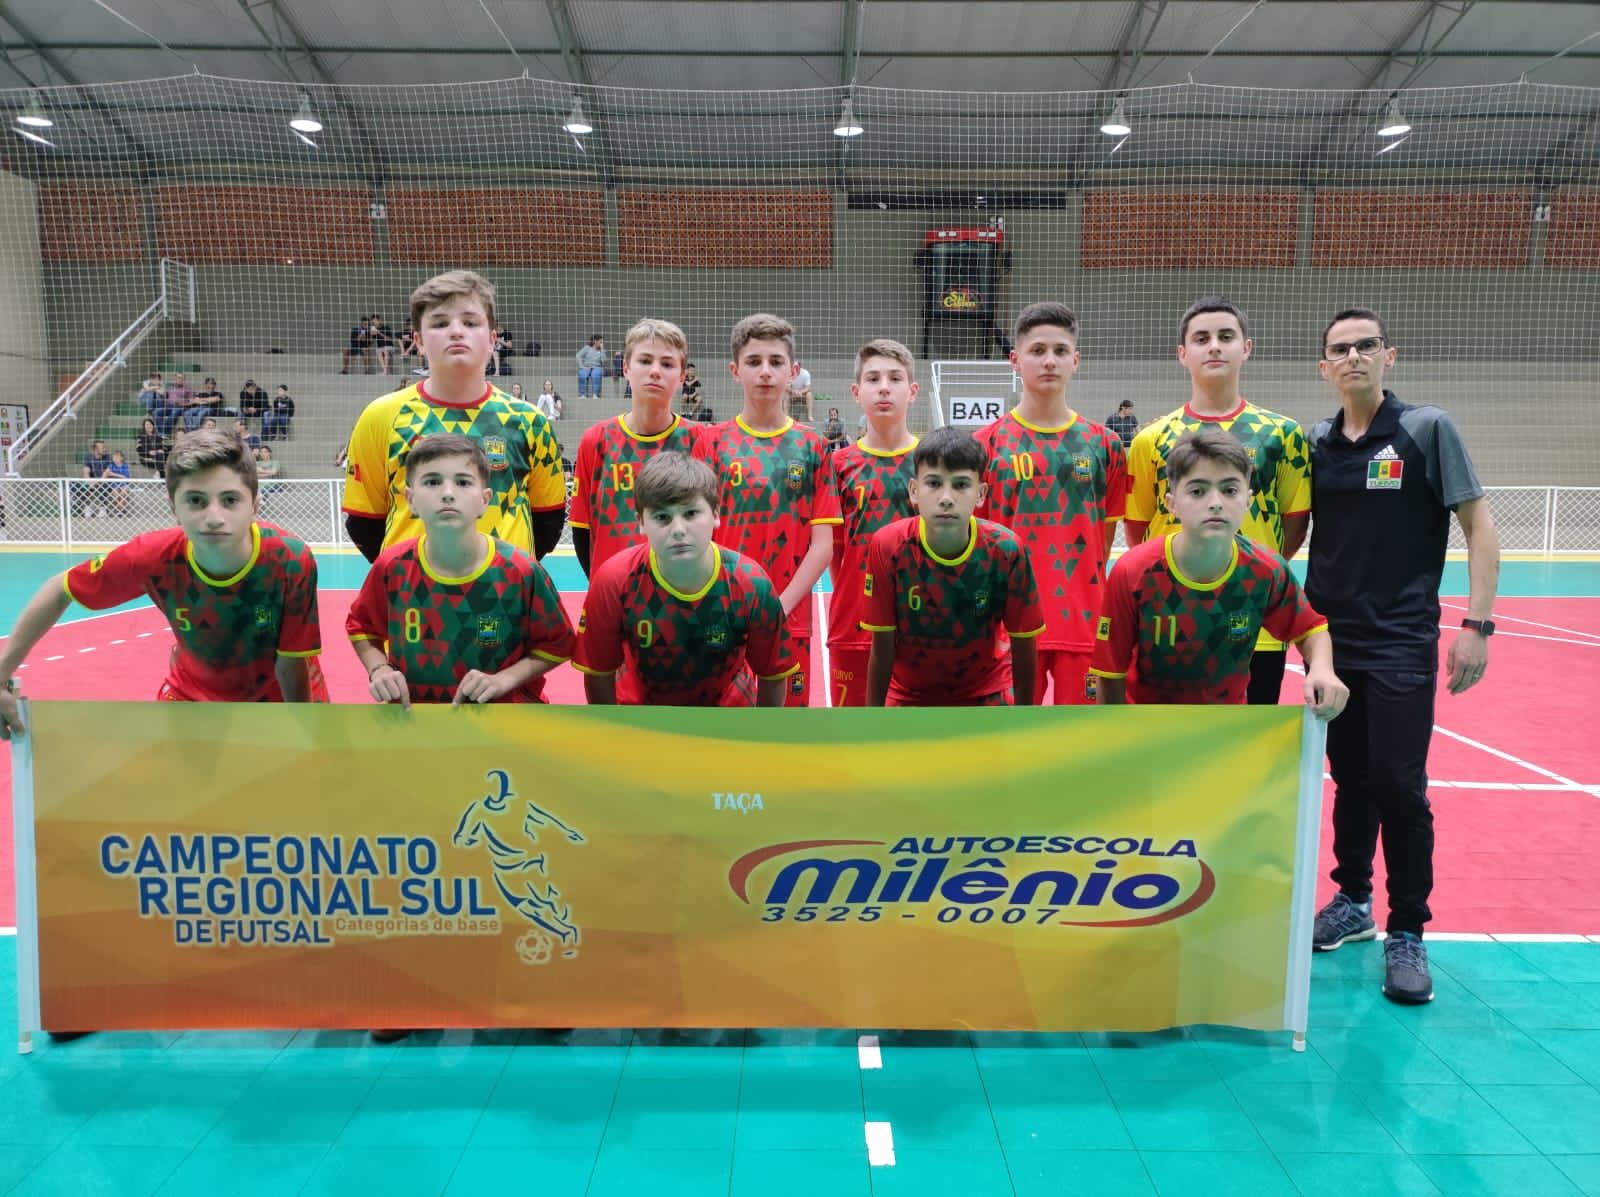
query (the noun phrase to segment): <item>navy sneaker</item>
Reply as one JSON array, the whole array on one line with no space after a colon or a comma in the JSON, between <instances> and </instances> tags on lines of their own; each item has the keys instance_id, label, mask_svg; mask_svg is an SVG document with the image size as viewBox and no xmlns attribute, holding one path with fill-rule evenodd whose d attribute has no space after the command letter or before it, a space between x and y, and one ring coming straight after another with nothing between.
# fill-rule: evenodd
<instances>
[{"instance_id":1,"label":"navy sneaker","mask_svg":"<svg viewBox=\"0 0 1600 1197\"><path fill-rule=\"evenodd\" d=\"M1375 923L1371 915L1370 902L1357 904L1341 891L1316 914L1313 936L1313 948L1317 951L1332 951L1346 943L1374 939L1376 935Z\"/></svg>"},{"instance_id":2,"label":"navy sneaker","mask_svg":"<svg viewBox=\"0 0 1600 1197\"><path fill-rule=\"evenodd\" d=\"M1385 942L1385 981L1383 987L1383 994L1392 1001L1404 1004L1425 1004L1434 998L1426 948L1420 937L1412 933L1398 932L1389 935Z\"/></svg>"}]
</instances>

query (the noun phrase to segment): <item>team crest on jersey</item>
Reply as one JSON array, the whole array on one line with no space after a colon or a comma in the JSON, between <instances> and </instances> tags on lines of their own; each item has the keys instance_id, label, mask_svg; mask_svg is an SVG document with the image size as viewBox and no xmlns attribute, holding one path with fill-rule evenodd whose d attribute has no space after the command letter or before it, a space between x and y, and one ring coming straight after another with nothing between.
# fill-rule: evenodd
<instances>
[{"instance_id":1,"label":"team crest on jersey","mask_svg":"<svg viewBox=\"0 0 1600 1197\"><path fill-rule=\"evenodd\" d=\"M1100 641L1108 641L1110 636L1112 620L1107 616L1101 616L1098 621L1096 632L1096 639Z\"/></svg>"},{"instance_id":2,"label":"team crest on jersey","mask_svg":"<svg viewBox=\"0 0 1600 1197\"><path fill-rule=\"evenodd\" d=\"M257 606L253 612L254 626L258 629L267 629L274 625L273 611L269 607Z\"/></svg>"},{"instance_id":3,"label":"team crest on jersey","mask_svg":"<svg viewBox=\"0 0 1600 1197\"><path fill-rule=\"evenodd\" d=\"M1228 634L1230 639L1234 641L1242 641L1251 638L1251 622L1250 615L1246 612L1234 612L1229 614L1228 623Z\"/></svg>"},{"instance_id":4,"label":"team crest on jersey","mask_svg":"<svg viewBox=\"0 0 1600 1197\"><path fill-rule=\"evenodd\" d=\"M492 471L499 472L506 470L509 464L506 441L503 437L495 436L485 436L480 442Z\"/></svg>"},{"instance_id":5,"label":"team crest on jersey","mask_svg":"<svg viewBox=\"0 0 1600 1197\"><path fill-rule=\"evenodd\" d=\"M1093 479L1092 463L1088 457L1078 456L1073 459L1073 479L1079 483L1090 483Z\"/></svg>"},{"instance_id":6,"label":"team crest on jersey","mask_svg":"<svg viewBox=\"0 0 1600 1197\"><path fill-rule=\"evenodd\" d=\"M586 610L581 610L576 629L577 633L581 634L586 631L586 618L587 614Z\"/></svg>"},{"instance_id":7,"label":"team crest on jersey","mask_svg":"<svg viewBox=\"0 0 1600 1197\"><path fill-rule=\"evenodd\" d=\"M703 640L705 645L710 648L721 649L727 646L729 639L729 628L724 624L717 623L705 628L703 632Z\"/></svg>"},{"instance_id":8,"label":"team crest on jersey","mask_svg":"<svg viewBox=\"0 0 1600 1197\"><path fill-rule=\"evenodd\" d=\"M1097 702L1098 696L1099 677L1091 673L1087 673L1084 680L1084 697L1087 702L1092 704Z\"/></svg>"},{"instance_id":9,"label":"team crest on jersey","mask_svg":"<svg viewBox=\"0 0 1600 1197\"><path fill-rule=\"evenodd\" d=\"M788 464L786 472L785 482L788 489L798 493L803 488L805 479L805 467L803 463L793 462Z\"/></svg>"},{"instance_id":10,"label":"team crest on jersey","mask_svg":"<svg viewBox=\"0 0 1600 1197\"><path fill-rule=\"evenodd\" d=\"M105 564L106 556L103 554L92 559L89 564L91 574L99 573Z\"/></svg>"},{"instance_id":11,"label":"team crest on jersey","mask_svg":"<svg viewBox=\"0 0 1600 1197\"><path fill-rule=\"evenodd\" d=\"M976 613L981 615L987 613L989 606L991 597L989 591L980 591L975 594L973 602Z\"/></svg>"},{"instance_id":12,"label":"team crest on jersey","mask_svg":"<svg viewBox=\"0 0 1600 1197\"><path fill-rule=\"evenodd\" d=\"M1404 462L1396 456L1391 445L1368 463L1366 490L1397 490L1402 488L1403 467Z\"/></svg>"},{"instance_id":13,"label":"team crest on jersey","mask_svg":"<svg viewBox=\"0 0 1600 1197\"><path fill-rule=\"evenodd\" d=\"M805 691L806 683L804 670L798 670L790 676L789 690L790 694L796 696L802 695Z\"/></svg>"},{"instance_id":14,"label":"team crest on jersey","mask_svg":"<svg viewBox=\"0 0 1600 1197\"><path fill-rule=\"evenodd\" d=\"M490 615L480 615L477 621L477 642L479 646L487 648L500 646L501 641L501 621L499 617Z\"/></svg>"},{"instance_id":15,"label":"team crest on jersey","mask_svg":"<svg viewBox=\"0 0 1600 1197\"><path fill-rule=\"evenodd\" d=\"M864 580L864 596L870 598L873 594L874 583L872 574L866 573Z\"/></svg>"}]
</instances>

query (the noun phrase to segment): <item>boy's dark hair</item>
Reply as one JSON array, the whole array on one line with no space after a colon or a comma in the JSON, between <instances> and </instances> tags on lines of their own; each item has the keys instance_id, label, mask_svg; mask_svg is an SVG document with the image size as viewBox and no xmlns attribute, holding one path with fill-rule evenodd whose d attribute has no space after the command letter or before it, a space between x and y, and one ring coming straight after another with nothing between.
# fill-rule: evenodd
<instances>
[{"instance_id":1,"label":"boy's dark hair","mask_svg":"<svg viewBox=\"0 0 1600 1197\"><path fill-rule=\"evenodd\" d=\"M987 452L971 433L961 428L946 426L935 429L919 440L913 454L913 469L917 474L927 465L939 465L950 472L969 470L981 475L987 462Z\"/></svg>"},{"instance_id":2,"label":"boy's dark hair","mask_svg":"<svg viewBox=\"0 0 1600 1197\"><path fill-rule=\"evenodd\" d=\"M174 444L167 458L165 478L170 501L174 499L183 482L190 476L215 467L225 467L238 474L253 498L258 492L258 478L254 457L235 433L202 429L190 432L179 442Z\"/></svg>"},{"instance_id":3,"label":"boy's dark hair","mask_svg":"<svg viewBox=\"0 0 1600 1197\"><path fill-rule=\"evenodd\" d=\"M1062 328L1076 341L1079 330L1079 323L1076 314L1064 304L1052 301L1044 301L1027 305L1018 315L1013 326L1013 342L1019 342L1024 335L1039 326L1057 326Z\"/></svg>"},{"instance_id":4,"label":"boy's dark hair","mask_svg":"<svg viewBox=\"0 0 1600 1197\"><path fill-rule=\"evenodd\" d=\"M1176 487L1204 461L1224 465L1235 469L1248 485L1251 479L1251 462L1249 453L1238 439L1228 431L1214 426L1203 426L1185 433L1175 441L1167 456L1166 469L1169 488Z\"/></svg>"},{"instance_id":5,"label":"boy's dark hair","mask_svg":"<svg viewBox=\"0 0 1600 1197\"><path fill-rule=\"evenodd\" d=\"M793 325L780 317L767 313L754 313L740 320L734 327L730 336L730 361L737 361L744 346L752 340L781 340L785 345L791 362L796 361L795 332Z\"/></svg>"},{"instance_id":6,"label":"boy's dark hair","mask_svg":"<svg viewBox=\"0 0 1600 1197\"><path fill-rule=\"evenodd\" d=\"M1319 356L1326 349L1328 333L1334 325L1344 320L1363 319L1376 323L1386 346L1391 343L1386 323L1383 318L1371 309L1357 306L1342 310L1330 319L1324 328L1319 346Z\"/></svg>"},{"instance_id":7,"label":"boy's dark hair","mask_svg":"<svg viewBox=\"0 0 1600 1197\"><path fill-rule=\"evenodd\" d=\"M427 464L445 457L464 456L470 458L481 483L487 487L490 482L490 467L485 451L478 441L461 434L431 434L419 438L412 444L405 461L408 485Z\"/></svg>"},{"instance_id":8,"label":"boy's dark hair","mask_svg":"<svg viewBox=\"0 0 1600 1197\"><path fill-rule=\"evenodd\" d=\"M427 311L453 299L470 296L478 299L483 306L487 322L492 326L495 319L495 305L496 290L493 284L477 273L465 270L452 270L430 278L416 288L410 296L410 309L414 323L419 327Z\"/></svg>"},{"instance_id":9,"label":"boy's dark hair","mask_svg":"<svg viewBox=\"0 0 1600 1197\"><path fill-rule=\"evenodd\" d=\"M694 498L703 498L713 514L717 512L719 488L717 477L707 464L675 450L665 450L654 454L639 472L635 481L634 502L638 516L642 519L648 510L687 502Z\"/></svg>"},{"instance_id":10,"label":"boy's dark hair","mask_svg":"<svg viewBox=\"0 0 1600 1197\"><path fill-rule=\"evenodd\" d=\"M1247 315L1233 300L1221 295L1208 295L1193 302L1181 317L1179 332L1179 344L1186 343L1187 330L1194 317L1208 313L1227 313L1233 315L1238 322L1241 334L1245 339L1249 338L1249 327Z\"/></svg>"},{"instance_id":11,"label":"boy's dark hair","mask_svg":"<svg viewBox=\"0 0 1600 1197\"><path fill-rule=\"evenodd\" d=\"M1118 411L1129 409L1134 407L1134 401L1130 399L1123 399L1118 406Z\"/></svg>"}]
</instances>

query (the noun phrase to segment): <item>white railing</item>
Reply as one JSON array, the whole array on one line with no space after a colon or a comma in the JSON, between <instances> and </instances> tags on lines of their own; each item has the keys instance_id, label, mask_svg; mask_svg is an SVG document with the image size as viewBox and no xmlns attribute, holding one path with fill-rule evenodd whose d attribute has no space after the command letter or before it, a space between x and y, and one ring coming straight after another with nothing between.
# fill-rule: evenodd
<instances>
[{"instance_id":1,"label":"white railing","mask_svg":"<svg viewBox=\"0 0 1600 1197\"><path fill-rule=\"evenodd\" d=\"M129 356L164 319L196 320L194 268L184 263L162 258L159 271L160 293L153 303L130 324L7 448L6 473L14 478L27 457L77 417L77 410L118 370L126 366Z\"/></svg>"},{"instance_id":2,"label":"white railing","mask_svg":"<svg viewBox=\"0 0 1600 1197\"><path fill-rule=\"evenodd\" d=\"M175 522L162 479L141 478L122 481L29 478L0 480L0 539L12 544L71 549L86 545L117 544L145 531L171 526ZM341 509L343 479L283 480L263 480L260 484L262 518L281 527L315 547L350 546ZM570 532L563 532L563 543L570 543Z\"/></svg>"}]
</instances>

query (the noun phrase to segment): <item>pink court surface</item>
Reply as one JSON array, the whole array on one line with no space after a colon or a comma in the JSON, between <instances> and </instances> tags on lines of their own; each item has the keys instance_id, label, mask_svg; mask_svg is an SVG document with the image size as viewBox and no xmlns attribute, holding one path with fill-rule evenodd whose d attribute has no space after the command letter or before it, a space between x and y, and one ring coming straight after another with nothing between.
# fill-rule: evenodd
<instances>
[{"instance_id":1,"label":"pink court surface","mask_svg":"<svg viewBox=\"0 0 1600 1197\"><path fill-rule=\"evenodd\" d=\"M1495 606L1500 632L1493 640L1488 680L1464 696L1439 695L1429 773L1437 830L1436 883L1430 932L1600 934L1600 856L1592 848L1600 833L1600 743L1585 717L1600 689L1600 597L1503 597ZM79 620L58 627L41 643L20 675L25 693L37 699L145 700L153 697L171 641L164 617L146 608ZM366 702L364 674L340 636L352 592L323 591L320 616L329 641L322 659L334 701ZM14 862L12 857L9 754L0 755L0 928L14 926ZM548 692L554 702L582 702L581 678L568 666L552 673ZM1323 827L1320 900L1329 890L1331 830ZM1464 599L1445 599L1443 623L1452 627L1464 612ZM1286 677L1284 701L1299 701L1297 676ZM826 677L814 643L813 678ZM580 595L565 596L575 618Z\"/></svg>"}]
</instances>

